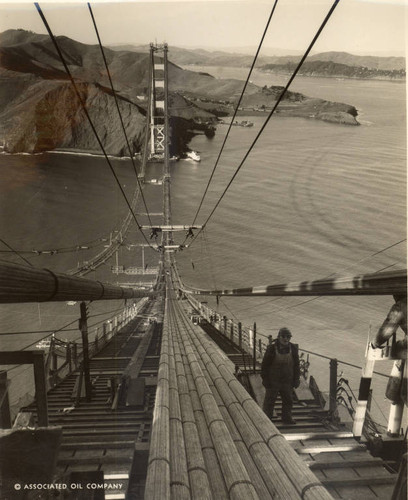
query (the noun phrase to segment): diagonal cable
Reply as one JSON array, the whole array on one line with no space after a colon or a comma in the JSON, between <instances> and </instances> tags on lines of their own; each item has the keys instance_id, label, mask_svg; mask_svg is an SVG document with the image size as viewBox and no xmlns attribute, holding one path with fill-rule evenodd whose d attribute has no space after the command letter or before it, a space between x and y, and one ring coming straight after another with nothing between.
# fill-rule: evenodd
<instances>
[{"instance_id":1,"label":"diagonal cable","mask_svg":"<svg viewBox=\"0 0 408 500\"><path fill-rule=\"evenodd\" d=\"M223 151L237 113L244 95L257 59L265 37L267 33L269 26L277 4L278 0L275 1L262 36L261 40L259 44L246 80L240 96L235 108L233 116L230 123L222 145L214 166L205 190L202 198L194 218L192 225L194 225L198 216L212 180L216 169Z\"/></svg>"},{"instance_id":2,"label":"diagonal cable","mask_svg":"<svg viewBox=\"0 0 408 500\"><path fill-rule=\"evenodd\" d=\"M142 198L145 209L149 220L150 226L153 226L143 192L139 177L139 173L136 166L129 141L124 124L122 115L119 107L117 95L113 85L113 83L104 50L96 23L90 3L87 3L94 27L103 59L109 80L114 98L121 125L128 149L130 158L132 163L135 174Z\"/></svg>"},{"instance_id":3,"label":"diagonal cable","mask_svg":"<svg viewBox=\"0 0 408 500\"><path fill-rule=\"evenodd\" d=\"M268 116L245 155L216 204L199 231L190 242L188 246L190 246L207 224L218 207L232 183L235 179L247 158L251 152L272 116L285 95L287 91L314 45L330 18L335 9L340 1L341 0L335 0L332 6L303 56L294 71L288 82L282 91Z\"/></svg>"},{"instance_id":4,"label":"diagonal cable","mask_svg":"<svg viewBox=\"0 0 408 500\"><path fill-rule=\"evenodd\" d=\"M78 99L87 118L98 143L109 166L113 175L124 198L136 224L144 239L150 247L156 250L150 243L143 232L140 224L137 219L132 207L127 197L115 172L94 125L73 77L70 71L53 33L38 3L35 1L35 6L44 24L58 54L67 74L70 79Z\"/></svg>"},{"instance_id":5,"label":"diagonal cable","mask_svg":"<svg viewBox=\"0 0 408 500\"><path fill-rule=\"evenodd\" d=\"M6 242L2 239L0 237L0 241L7 247L15 254L19 257L26 263L31 266L33 266L34 265L30 262L17 251L14 249Z\"/></svg>"}]
</instances>

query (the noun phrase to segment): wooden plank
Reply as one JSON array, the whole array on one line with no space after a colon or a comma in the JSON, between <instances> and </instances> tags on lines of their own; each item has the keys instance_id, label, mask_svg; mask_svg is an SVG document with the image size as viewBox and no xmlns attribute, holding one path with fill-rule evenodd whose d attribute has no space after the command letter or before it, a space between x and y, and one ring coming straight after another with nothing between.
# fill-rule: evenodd
<instances>
[{"instance_id":1,"label":"wooden plank","mask_svg":"<svg viewBox=\"0 0 408 500\"><path fill-rule=\"evenodd\" d=\"M154 330L154 326L155 325L151 324L142 339L124 372L124 377L137 378L142 366L147 352L151 342Z\"/></svg>"},{"instance_id":2,"label":"wooden plank","mask_svg":"<svg viewBox=\"0 0 408 500\"><path fill-rule=\"evenodd\" d=\"M324 432L320 432L312 433L314 432L304 433L298 433L288 434L282 433L286 439L291 441L296 440L300 440L304 441L309 440L319 440L339 438L352 438L353 436L352 432L322 431Z\"/></svg>"},{"instance_id":3,"label":"wooden plank","mask_svg":"<svg viewBox=\"0 0 408 500\"><path fill-rule=\"evenodd\" d=\"M139 406L143 406L145 399L145 378L134 378L130 378L127 390L126 406L130 407Z\"/></svg>"},{"instance_id":4,"label":"wooden plank","mask_svg":"<svg viewBox=\"0 0 408 500\"><path fill-rule=\"evenodd\" d=\"M300 378L300 383L299 387L294 390L296 397L299 401L310 401L314 400L314 397L307 383L303 377Z\"/></svg>"},{"instance_id":5,"label":"wooden plank","mask_svg":"<svg viewBox=\"0 0 408 500\"><path fill-rule=\"evenodd\" d=\"M65 450L74 450L83 448L88 449L95 449L118 448L133 448L135 444L134 440L114 440L110 441L102 440L104 441L74 442L62 442L60 449Z\"/></svg>"},{"instance_id":6,"label":"wooden plank","mask_svg":"<svg viewBox=\"0 0 408 500\"><path fill-rule=\"evenodd\" d=\"M336 498L355 500L378 500L378 496L374 493L371 486L347 486L346 483L343 486L335 488L334 491L338 492L338 497ZM387 496L385 497L379 497L383 500L388 500L392 497Z\"/></svg>"},{"instance_id":7,"label":"wooden plank","mask_svg":"<svg viewBox=\"0 0 408 500\"><path fill-rule=\"evenodd\" d=\"M360 478L359 474L352 468L346 466L343 468L333 468L321 469L325 476L325 480L341 480L348 481L351 479Z\"/></svg>"},{"instance_id":8,"label":"wooden plank","mask_svg":"<svg viewBox=\"0 0 408 500\"><path fill-rule=\"evenodd\" d=\"M332 479L322 480L322 484L325 486L336 487L346 486L348 487L355 488L360 486L383 485L391 484L395 484L396 480L396 475L388 475L390 476L365 478L345 477L342 479Z\"/></svg>"},{"instance_id":9,"label":"wooden plank","mask_svg":"<svg viewBox=\"0 0 408 500\"><path fill-rule=\"evenodd\" d=\"M332 452L330 453L339 452L344 452L351 451L360 450L364 451L364 447L357 444L353 446L347 445L349 446L333 446L329 444L327 447L321 446L309 447L299 448L295 448L296 452L300 454L300 453L304 454L305 453L316 454L324 452Z\"/></svg>"},{"instance_id":10,"label":"wooden plank","mask_svg":"<svg viewBox=\"0 0 408 500\"><path fill-rule=\"evenodd\" d=\"M90 457L68 457L62 458L58 460L58 465L65 465L76 464L80 465L81 464L85 466L89 465L100 464L106 465L112 463L116 464L119 463L131 463L134 454L131 454L127 456L112 456Z\"/></svg>"},{"instance_id":11,"label":"wooden plank","mask_svg":"<svg viewBox=\"0 0 408 500\"><path fill-rule=\"evenodd\" d=\"M379 466L383 466L386 464L380 459L373 458L369 459L365 460L363 459L361 460L343 460L331 462L326 461L322 461L308 462L308 465L311 470L322 469L336 468L351 467L351 468L370 467L377 466L377 470Z\"/></svg>"},{"instance_id":12,"label":"wooden plank","mask_svg":"<svg viewBox=\"0 0 408 500\"><path fill-rule=\"evenodd\" d=\"M251 388L255 397L256 402L262 407L265 395L265 389L262 384L262 380L259 374L249 374L248 377Z\"/></svg>"}]
</instances>

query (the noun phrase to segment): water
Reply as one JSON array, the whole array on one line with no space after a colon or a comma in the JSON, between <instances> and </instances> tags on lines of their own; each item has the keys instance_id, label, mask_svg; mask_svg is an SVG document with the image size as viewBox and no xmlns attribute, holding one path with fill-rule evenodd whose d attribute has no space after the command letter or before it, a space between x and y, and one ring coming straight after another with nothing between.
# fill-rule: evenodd
<instances>
[{"instance_id":1,"label":"water","mask_svg":"<svg viewBox=\"0 0 408 500\"><path fill-rule=\"evenodd\" d=\"M205 231L190 248L177 255L181 275L187 284L201 288L224 288L263 285L322 278L332 274L358 274L380 270L405 268L406 249L405 242L374 256L378 251L406 237L406 142L404 85L388 82L299 78L291 89L309 95L354 104L359 110L361 127L350 127L297 118L273 117L264 133L209 222ZM127 210L104 159L46 154L32 157L1 155L0 162L2 174L0 215L2 238L16 249L61 248L109 237ZM384 319L392 302L391 297L331 298L225 298L221 300L220 313L239 318L246 326L256 322L260 334L274 335L281 326L289 327L300 347L362 366L368 333L372 336ZM228 126L219 124L215 138L196 136L189 146L201 153L201 164L181 160L172 165L173 220L175 224L191 224ZM51 329L61 326L78 317L78 308L61 304L1 306L2 332ZM197 221L198 225L205 221L262 124L264 117L249 117L255 124L251 129L234 127ZM47 256L24 255L36 265L61 271L89 258L94 251L73 252ZM115 161L114 166L129 197L134 187L134 171L129 161ZM2 336L2 348L18 349L45 335ZM145 191L150 211L161 211L161 187L147 186ZM113 260L93 273L89 277L112 282L132 280L109 273ZM119 264L141 265L141 252L122 248L119 255ZM251 80L260 84L284 84L256 71ZM115 309L116 305L95 303L90 306L93 314ZM359 371L348 368L345 373L357 386ZM127 243L142 241L136 230L131 230ZM146 249L145 261L153 264L158 255ZM148 173L152 179L160 176L157 166ZM229 69L236 76L245 77L245 70ZM3 258L17 262L19 258L3 253ZM388 373L390 366L378 365L378 369ZM214 68L197 68L217 75ZM63 337L76 336L77 332L66 332ZM142 224L148 220L141 215ZM322 377L323 386L328 377Z\"/></svg>"}]
</instances>

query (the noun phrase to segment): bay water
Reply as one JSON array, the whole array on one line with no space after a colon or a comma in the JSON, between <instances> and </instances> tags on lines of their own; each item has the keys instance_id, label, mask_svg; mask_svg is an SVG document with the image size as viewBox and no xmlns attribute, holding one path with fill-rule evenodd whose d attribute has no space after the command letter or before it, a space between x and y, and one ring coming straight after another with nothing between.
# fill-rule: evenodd
<instances>
[{"instance_id":1,"label":"bay water","mask_svg":"<svg viewBox=\"0 0 408 500\"><path fill-rule=\"evenodd\" d=\"M202 289L247 287L318 279L333 275L352 275L406 268L406 205L406 126L405 85L396 82L298 78L290 89L307 95L351 104L358 108L360 127L324 123L313 119L273 117L202 232L189 248L177 254L180 273L186 284ZM4 155L0 156L1 180L0 222L3 240L17 250L60 249L53 255L22 254L37 266L63 271L89 259L105 245L128 210L104 158L62 154ZM256 322L259 335L276 335L279 327L288 326L300 348L361 366L368 336L373 337L393 302L390 296L379 297L263 298L222 298L218 306L210 299L203 297L221 313L250 325ZM183 160L171 164L173 224L192 224L228 127L220 124L213 139L198 134L190 143L191 148L201 153L201 163ZM78 318L78 307L64 304L1 305L1 333L33 331L37 333L0 336L2 349L20 349L44 337L43 331L59 328ZM205 222L262 125L267 115L247 117L255 123L252 128L233 127L196 223ZM133 227L116 257L87 276L112 283L135 281L135 277L112 275L110 265L142 265L141 250L128 245L145 242ZM130 160L111 160L123 188L130 198L135 187L135 176ZM162 191L159 185L146 185L145 196L149 212L160 212ZM310 372L318 371L322 389L327 390L329 361L312 356ZM120 303L91 303L95 323L109 317ZM246 78L246 69L195 68L222 78ZM283 85L286 80L255 71L251 81L261 85ZM341 364L340 368L356 390L361 371ZM377 377L376 403L383 418L384 377ZM143 262L154 265L158 254L146 248ZM161 174L161 165L149 166L147 177L157 179ZM75 324L58 336L69 339L78 338ZM11 253L1 253L4 260L22 263L22 259ZM387 374L391 366L388 362L375 368ZM94 247L89 250L71 250L86 243ZM175 234L175 241L182 244L185 234ZM138 215L140 223L149 223L145 215ZM26 367L13 372L29 373ZM136 212L145 213L141 203ZM159 223L160 217L152 216L152 221Z\"/></svg>"}]
</instances>

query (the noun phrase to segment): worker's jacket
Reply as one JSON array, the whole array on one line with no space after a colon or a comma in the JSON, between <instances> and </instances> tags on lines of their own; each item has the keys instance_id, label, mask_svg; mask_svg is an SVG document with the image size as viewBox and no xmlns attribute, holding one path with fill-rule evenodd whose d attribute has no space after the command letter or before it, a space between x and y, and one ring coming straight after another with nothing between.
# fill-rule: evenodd
<instances>
[{"instance_id":1,"label":"worker's jacket","mask_svg":"<svg viewBox=\"0 0 408 500\"><path fill-rule=\"evenodd\" d=\"M262 362L261 371L262 382L265 387L271 387L272 385L289 383L294 387L298 385L300 376L298 345L289 342L289 351L287 354L278 352L278 341L274 341L267 349Z\"/></svg>"}]
</instances>

